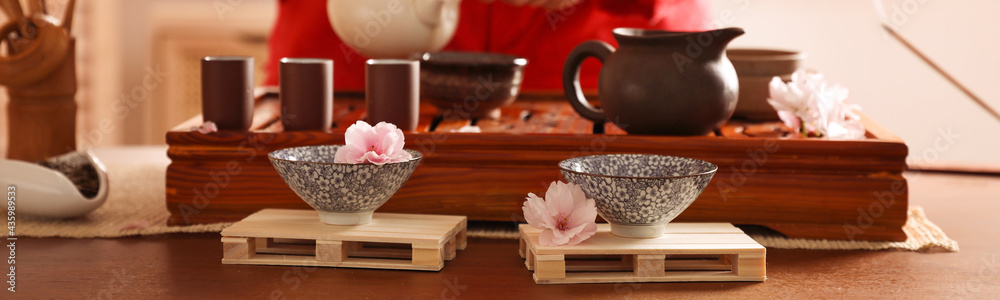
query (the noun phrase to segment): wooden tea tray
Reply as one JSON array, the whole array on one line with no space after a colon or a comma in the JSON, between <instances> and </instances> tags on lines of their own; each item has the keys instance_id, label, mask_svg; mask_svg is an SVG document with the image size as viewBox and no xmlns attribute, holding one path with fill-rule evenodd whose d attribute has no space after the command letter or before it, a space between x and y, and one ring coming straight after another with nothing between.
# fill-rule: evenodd
<instances>
[{"instance_id":1,"label":"wooden tea tray","mask_svg":"<svg viewBox=\"0 0 1000 300\"><path fill-rule=\"evenodd\" d=\"M664 236L650 239L636 239L619 237L611 234L609 224L601 223L595 235L577 245L548 247L539 244L538 237L541 231L525 224L520 225L520 254L528 270L534 271L533 278L539 284L634 282L730 281L764 281L766 277L766 249L730 223L668 223Z\"/></svg>"},{"instance_id":2,"label":"wooden tea tray","mask_svg":"<svg viewBox=\"0 0 1000 300\"><path fill-rule=\"evenodd\" d=\"M475 120L484 133L455 133L451 131L470 124L471 120L435 120L436 108L422 105L419 130L406 134L406 147L424 152L424 159L405 185L378 211L429 214L466 215L471 220L522 221L521 206L527 193L543 194L551 181L562 179L556 164L566 158L595 154L618 153L643 153L683 156L710 161L720 168L701 197L674 221L683 222L722 222L765 226L792 237L807 238L903 241L906 237L902 229L907 217L908 184L902 176L908 147L897 137L865 117L864 121L868 131L866 140L840 141L786 137L787 131L779 122L755 124L732 120L715 134L697 137L628 135L614 124L597 125L578 116L561 96L523 96L503 110L499 120ZM269 151L296 146L344 143L343 131L357 120L365 118L363 96L337 94L334 107L335 125L330 131L282 131L277 100L266 96L257 103L252 131L203 134L188 130L202 121L199 116L165 134L172 162L167 171L167 207L172 213L169 222L174 225L237 221L263 208L309 208L279 177L266 157Z\"/></svg>"},{"instance_id":3,"label":"wooden tea tray","mask_svg":"<svg viewBox=\"0 0 1000 300\"><path fill-rule=\"evenodd\" d=\"M445 261L455 258L457 250L464 250L467 244L466 235L466 217L455 216L375 213L371 223L354 226L328 225L320 222L315 210L264 209L221 231L224 255L221 263L232 264L337 267L438 271L442 269Z\"/></svg>"}]
</instances>

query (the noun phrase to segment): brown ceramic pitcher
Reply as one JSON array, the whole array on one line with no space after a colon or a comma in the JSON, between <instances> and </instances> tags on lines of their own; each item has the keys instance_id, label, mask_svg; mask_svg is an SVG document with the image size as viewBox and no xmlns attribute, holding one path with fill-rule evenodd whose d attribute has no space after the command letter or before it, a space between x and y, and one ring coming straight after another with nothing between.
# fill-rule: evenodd
<instances>
[{"instance_id":1,"label":"brown ceramic pitcher","mask_svg":"<svg viewBox=\"0 0 1000 300\"><path fill-rule=\"evenodd\" d=\"M738 79L731 63L724 53L729 41L745 33L741 28L730 28L701 32L676 32L628 28L617 28L612 31L620 47L616 50L608 44L600 41L587 41L577 46L568 56L563 71L563 86L569 102L580 115L595 122L611 121L631 134L676 135L704 135L719 127L730 118L735 108L738 94ZM588 57L595 57L603 62L598 81L598 94L601 104L600 109L591 106L584 97L578 80L581 63Z\"/></svg>"}]
</instances>

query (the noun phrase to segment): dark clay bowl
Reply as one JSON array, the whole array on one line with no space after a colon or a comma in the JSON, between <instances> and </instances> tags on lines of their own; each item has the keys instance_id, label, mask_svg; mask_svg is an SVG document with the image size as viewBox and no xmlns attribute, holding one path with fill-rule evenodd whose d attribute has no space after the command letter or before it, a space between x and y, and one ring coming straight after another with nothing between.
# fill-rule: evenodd
<instances>
[{"instance_id":1,"label":"dark clay bowl","mask_svg":"<svg viewBox=\"0 0 1000 300\"><path fill-rule=\"evenodd\" d=\"M727 55L733 65L739 80L739 98L733 116L752 121L775 121L779 120L777 113L767 101L769 97L769 83L773 77L778 77L787 82L791 80L791 74L801 67L806 54L800 51L769 49L727 49Z\"/></svg>"},{"instance_id":2,"label":"dark clay bowl","mask_svg":"<svg viewBox=\"0 0 1000 300\"><path fill-rule=\"evenodd\" d=\"M420 61L420 93L422 99L438 107L438 115L454 118L498 118L500 114L499 108L509 105L516 99L523 79L523 68L528 63L526 59L504 54L473 52L436 52L417 55L413 58Z\"/></svg>"}]
</instances>

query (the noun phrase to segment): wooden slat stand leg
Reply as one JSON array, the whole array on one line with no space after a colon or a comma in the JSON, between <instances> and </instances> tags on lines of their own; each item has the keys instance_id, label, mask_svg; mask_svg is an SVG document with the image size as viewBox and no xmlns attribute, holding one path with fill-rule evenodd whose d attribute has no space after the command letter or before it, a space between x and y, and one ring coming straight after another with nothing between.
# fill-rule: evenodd
<instances>
[{"instance_id":1,"label":"wooden slat stand leg","mask_svg":"<svg viewBox=\"0 0 1000 300\"><path fill-rule=\"evenodd\" d=\"M566 278L566 272L565 255L558 254L560 255L535 255L535 272L534 276L538 279L562 279Z\"/></svg>"},{"instance_id":2,"label":"wooden slat stand leg","mask_svg":"<svg viewBox=\"0 0 1000 300\"><path fill-rule=\"evenodd\" d=\"M641 254L635 256L632 261L635 275L639 277L660 277L665 276L665 255L661 254L657 255L647 255Z\"/></svg>"},{"instance_id":3,"label":"wooden slat stand leg","mask_svg":"<svg viewBox=\"0 0 1000 300\"><path fill-rule=\"evenodd\" d=\"M348 256L348 242L339 241L317 240L316 243L316 260L322 262L342 262L346 260Z\"/></svg>"},{"instance_id":4,"label":"wooden slat stand leg","mask_svg":"<svg viewBox=\"0 0 1000 300\"><path fill-rule=\"evenodd\" d=\"M417 265L423 265L436 266L442 264L442 252L441 245L437 244L414 244L412 247L412 264Z\"/></svg>"},{"instance_id":5,"label":"wooden slat stand leg","mask_svg":"<svg viewBox=\"0 0 1000 300\"><path fill-rule=\"evenodd\" d=\"M521 258L525 258L526 256L525 252L526 250L526 243L523 236L522 235L519 239L519 255Z\"/></svg>"},{"instance_id":6,"label":"wooden slat stand leg","mask_svg":"<svg viewBox=\"0 0 1000 300\"><path fill-rule=\"evenodd\" d=\"M753 254L745 253L736 255L736 263L733 264L733 272L738 276L757 277L766 278L766 265L765 254Z\"/></svg>"},{"instance_id":7,"label":"wooden slat stand leg","mask_svg":"<svg viewBox=\"0 0 1000 300\"><path fill-rule=\"evenodd\" d=\"M224 253L223 260L244 260L252 258L256 252L256 238L238 237L222 237L223 249Z\"/></svg>"},{"instance_id":8,"label":"wooden slat stand leg","mask_svg":"<svg viewBox=\"0 0 1000 300\"><path fill-rule=\"evenodd\" d=\"M456 247L458 250L462 250L466 249L467 245L467 228L465 224L463 222L461 230L457 233L455 238L456 242Z\"/></svg>"},{"instance_id":9,"label":"wooden slat stand leg","mask_svg":"<svg viewBox=\"0 0 1000 300\"><path fill-rule=\"evenodd\" d=\"M535 253L531 251L531 249L526 247L525 252L525 264L527 269L531 271L535 271Z\"/></svg>"},{"instance_id":10,"label":"wooden slat stand leg","mask_svg":"<svg viewBox=\"0 0 1000 300\"><path fill-rule=\"evenodd\" d=\"M448 242L444 244L444 250L445 251L440 254L443 255L444 260L450 260L454 259L457 254L455 248L456 241L457 237L453 237L450 239L448 239Z\"/></svg>"}]
</instances>

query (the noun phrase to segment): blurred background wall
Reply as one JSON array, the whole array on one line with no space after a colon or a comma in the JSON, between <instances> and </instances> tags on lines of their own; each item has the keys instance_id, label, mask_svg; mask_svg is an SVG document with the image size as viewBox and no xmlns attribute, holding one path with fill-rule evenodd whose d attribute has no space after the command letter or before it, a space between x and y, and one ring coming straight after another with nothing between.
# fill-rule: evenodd
<instances>
[{"instance_id":1,"label":"blurred background wall","mask_svg":"<svg viewBox=\"0 0 1000 300\"><path fill-rule=\"evenodd\" d=\"M257 57L258 68L263 66L268 35L275 15L276 0L79 0L74 30L77 37L80 85L78 128L81 148L131 144L164 144L164 131L200 112L199 58L208 55L247 55ZM715 25L744 27L748 33L734 42L733 47L762 47L796 49L809 53L804 65L825 73L829 81L845 85L851 92L850 100L863 105L865 113L908 142L911 163L1000 168L1000 122L990 118L954 87L880 29L873 1L714 0L716 14ZM995 108L1000 106L1000 26L1000 2L968 0L885 0L883 6L900 33ZM6 96L4 92L0 102L0 126L6 127ZM59 11L66 0L48 0L49 10ZM0 149L6 149L6 129L0 131ZM112 122L111 130L102 130L98 125L104 119Z\"/></svg>"},{"instance_id":2,"label":"blurred background wall","mask_svg":"<svg viewBox=\"0 0 1000 300\"><path fill-rule=\"evenodd\" d=\"M78 0L74 28L77 44L78 100L79 106L77 130L79 149L127 144L164 144L164 133L175 125L200 113L200 58L209 55L239 55L254 56L259 69L263 66L267 39L276 11L276 0ZM2 92L0 103L0 155L6 151L6 92ZM46 6L49 11L61 12L68 0L46 0ZM101 122L111 122L111 126L100 127ZM263 72L258 72L258 80L262 79Z\"/></svg>"},{"instance_id":3,"label":"blurred background wall","mask_svg":"<svg viewBox=\"0 0 1000 300\"><path fill-rule=\"evenodd\" d=\"M850 101L863 105L864 113L904 139L910 147L910 163L1000 168L1000 121L991 118L963 94L881 29L874 2L869 0L833 1L750 0L714 0L717 22L727 26L738 26L746 29L747 34L733 42L732 47L776 47L807 51L806 66L825 73L828 81L841 83L850 89ZM1000 28L1000 2L975 0L884 0L882 4L891 22L903 36L995 109L1000 109L1000 35L994 32Z\"/></svg>"}]
</instances>

